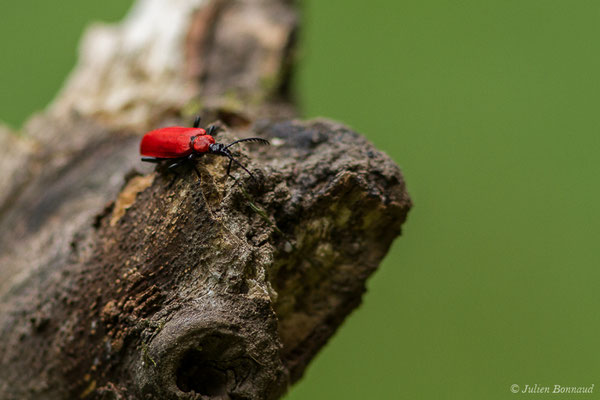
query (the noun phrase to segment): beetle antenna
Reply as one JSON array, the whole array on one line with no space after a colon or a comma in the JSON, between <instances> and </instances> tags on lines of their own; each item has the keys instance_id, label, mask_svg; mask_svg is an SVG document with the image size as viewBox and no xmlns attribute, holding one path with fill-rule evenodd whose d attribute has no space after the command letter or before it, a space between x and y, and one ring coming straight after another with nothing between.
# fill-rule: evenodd
<instances>
[{"instance_id":1,"label":"beetle antenna","mask_svg":"<svg viewBox=\"0 0 600 400\"><path fill-rule=\"evenodd\" d=\"M262 138L255 137L251 137L253 138L246 138L237 140L227 145L224 149L226 149L237 143L250 141L268 145L271 143L267 140Z\"/></svg>"}]
</instances>

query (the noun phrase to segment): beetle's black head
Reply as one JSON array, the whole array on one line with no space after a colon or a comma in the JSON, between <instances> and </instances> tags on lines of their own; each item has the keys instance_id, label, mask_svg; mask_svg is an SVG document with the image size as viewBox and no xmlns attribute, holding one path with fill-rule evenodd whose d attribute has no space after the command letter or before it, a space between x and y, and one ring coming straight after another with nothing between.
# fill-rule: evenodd
<instances>
[{"instance_id":1,"label":"beetle's black head","mask_svg":"<svg viewBox=\"0 0 600 400\"><path fill-rule=\"evenodd\" d=\"M230 154L225 145L221 143L215 143L209 145L209 153L222 155L229 154Z\"/></svg>"},{"instance_id":2,"label":"beetle's black head","mask_svg":"<svg viewBox=\"0 0 600 400\"><path fill-rule=\"evenodd\" d=\"M261 143L266 144L271 144L267 140L260 138L245 138L233 142L227 145L220 143L214 143L209 146L209 153L226 157L230 160L229 165L227 171L228 176L230 171L232 161L246 171L254 181L257 181L253 174L243 165L237 160L233 156L228 149L230 147L235 144L242 142L248 141L252 141Z\"/></svg>"}]
</instances>

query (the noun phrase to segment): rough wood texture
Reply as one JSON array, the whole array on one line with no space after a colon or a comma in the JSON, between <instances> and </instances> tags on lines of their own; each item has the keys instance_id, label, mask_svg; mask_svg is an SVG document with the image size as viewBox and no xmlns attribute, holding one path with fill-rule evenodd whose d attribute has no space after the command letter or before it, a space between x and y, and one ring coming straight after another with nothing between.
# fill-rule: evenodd
<instances>
[{"instance_id":1,"label":"rough wood texture","mask_svg":"<svg viewBox=\"0 0 600 400\"><path fill-rule=\"evenodd\" d=\"M289 76L297 18L292 2L283 0L243 1L140 1L122 26L95 28L83 42L83 59L51 109L27 123L25 137L17 138L0 129L1 176L0 204L0 399L60 399L83 398L116 399L277 399L301 376L306 366L360 300L366 279L376 268L401 228L411 204L399 168L385 155L374 149L365 139L341 125L325 120L303 122L287 118L294 113L288 101ZM170 176L160 167L154 172L138 163L139 136L146 126L188 123L193 112L201 110L209 121L218 117L225 128L218 141L257 135L272 140L272 147L240 146L240 156L258 178L258 184L236 169L236 181L224 178L225 160L206 156L198 165L203 180L186 170L175 184L169 187ZM169 14L177 24L161 25L156 18Z\"/></svg>"}]
</instances>

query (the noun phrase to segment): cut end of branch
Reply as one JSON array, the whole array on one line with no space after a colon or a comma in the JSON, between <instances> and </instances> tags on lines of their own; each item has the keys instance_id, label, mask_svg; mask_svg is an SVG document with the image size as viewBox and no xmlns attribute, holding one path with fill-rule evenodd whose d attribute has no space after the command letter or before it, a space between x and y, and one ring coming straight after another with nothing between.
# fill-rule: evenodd
<instances>
[{"instance_id":1,"label":"cut end of branch","mask_svg":"<svg viewBox=\"0 0 600 400\"><path fill-rule=\"evenodd\" d=\"M181 0L170 2L141 0L122 26L94 28L84 43L82 60L48 114L33 119L27 126L30 143L0 133L0 142L15 150L8 190L0 196L0 275L6 281L0 288L0 397L26 399L135 399L277 399L300 377L308 364L353 309L359 306L367 278L375 271L404 222L411 205L401 172L393 161L358 134L333 121L281 121L292 113L288 94L297 16L290 0ZM234 164L231 180L226 174L228 159L207 155L197 162L200 180L193 170L181 171L181 178L171 185L172 176L159 169L146 175L138 158L140 130L174 120L199 109L208 110L207 120L219 118L231 128L218 136L224 143L255 136L270 140L272 147L244 141L230 149L251 174ZM22 176L17 171L26 164L32 166Z\"/></svg>"}]
</instances>

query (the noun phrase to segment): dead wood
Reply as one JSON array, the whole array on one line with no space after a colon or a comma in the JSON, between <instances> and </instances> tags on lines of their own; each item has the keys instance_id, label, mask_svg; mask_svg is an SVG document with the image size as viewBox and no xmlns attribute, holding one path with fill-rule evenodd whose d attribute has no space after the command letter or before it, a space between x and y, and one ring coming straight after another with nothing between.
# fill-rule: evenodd
<instances>
[{"instance_id":1,"label":"dead wood","mask_svg":"<svg viewBox=\"0 0 600 400\"><path fill-rule=\"evenodd\" d=\"M401 228L411 204L400 172L395 163L356 133L339 124L325 120L301 121L293 119L289 87L297 19L293 2L282 0L246 1L206 1L181 0L169 2L140 1L120 27L95 27L82 43L82 59L65 88L47 112L30 120L21 138L0 130L2 172L0 202L0 399L59 399L82 398L121 399L278 399L302 374L306 366L346 317L359 304L368 276L375 270ZM271 139L271 146L240 145L239 156L258 178L256 183L241 171L234 170L235 180L224 176L226 160L206 157L198 164L202 179L187 171L171 186L168 172L142 166L138 157L139 138L144 129L167 124L188 125L194 112L202 112L206 121L219 119L226 130L218 137L223 143L251 135ZM159 23L167 14L172 24Z\"/></svg>"}]
</instances>

